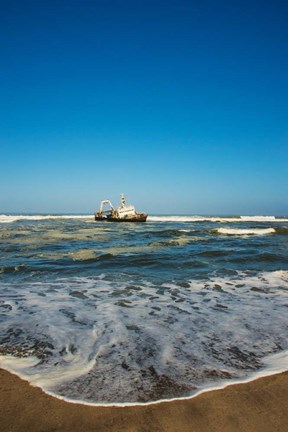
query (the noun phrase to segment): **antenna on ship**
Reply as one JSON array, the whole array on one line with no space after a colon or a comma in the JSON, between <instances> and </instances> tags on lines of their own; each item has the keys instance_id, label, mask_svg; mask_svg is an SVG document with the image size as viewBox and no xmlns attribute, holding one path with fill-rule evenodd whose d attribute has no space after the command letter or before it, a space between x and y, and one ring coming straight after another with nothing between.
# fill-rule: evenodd
<instances>
[{"instance_id":1,"label":"antenna on ship","mask_svg":"<svg viewBox=\"0 0 288 432\"><path fill-rule=\"evenodd\" d=\"M121 195L121 202L123 208L125 205L125 197L123 193Z\"/></svg>"}]
</instances>

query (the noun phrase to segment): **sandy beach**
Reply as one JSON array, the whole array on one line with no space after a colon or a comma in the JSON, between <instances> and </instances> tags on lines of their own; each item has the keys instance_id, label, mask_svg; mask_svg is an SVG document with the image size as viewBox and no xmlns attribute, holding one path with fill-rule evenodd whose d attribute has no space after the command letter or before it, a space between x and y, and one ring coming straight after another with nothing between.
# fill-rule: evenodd
<instances>
[{"instance_id":1,"label":"sandy beach","mask_svg":"<svg viewBox=\"0 0 288 432\"><path fill-rule=\"evenodd\" d=\"M152 405L120 408L112 407L92 407L64 402L45 394L41 389L30 386L27 382L20 379L4 370L0 370L1 381L0 392L0 425L5 432L24 431L50 432L54 431L85 432L95 431L164 432L188 431L239 432L265 432L288 431L288 372L268 377L258 379L249 383L232 385L223 389L204 393L190 400L167 402Z\"/></svg>"}]
</instances>

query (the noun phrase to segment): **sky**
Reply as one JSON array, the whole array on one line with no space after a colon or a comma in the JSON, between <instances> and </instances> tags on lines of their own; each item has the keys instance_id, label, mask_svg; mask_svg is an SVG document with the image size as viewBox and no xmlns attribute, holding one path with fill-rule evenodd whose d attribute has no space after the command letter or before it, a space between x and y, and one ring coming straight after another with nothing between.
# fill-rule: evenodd
<instances>
[{"instance_id":1,"label":"sky","mask_svg":"<svg viewBox=\"0 0 288 432\"><path fill-rule=\"evenodd\" d=\"M0 213L94 213L102 199L109 198L116 206L120 201L120 194L124 193L137 210L155 214L258 215L288 215L288 1L146 0L0 0Z\"/></svg>"}]
</instances>

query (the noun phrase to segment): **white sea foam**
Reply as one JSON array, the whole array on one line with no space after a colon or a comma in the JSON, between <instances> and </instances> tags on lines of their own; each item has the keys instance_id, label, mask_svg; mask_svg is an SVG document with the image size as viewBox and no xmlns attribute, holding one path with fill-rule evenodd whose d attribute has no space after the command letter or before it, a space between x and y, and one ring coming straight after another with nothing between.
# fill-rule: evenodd
<instances>
[{"instance_id":1,"label":"white sea foam","mask_svg":"<svg viewBox=\"0 0 288 432\"><path fill-rule=\"evenodd\" d=\"M244 221L254 221L258 222L263 221L263 222L270 221L275 221L276 219L276 217L274 216L240 216L240 219Z\"/></svg>"},{"instance_id":2,"label":"white sea foam","mask_svg":"<svg viewBox=\"0 0 288 432\"><path fill-rule=\"evenodd\" d=\"M286 372L288 369L288 350L275 354L269 355L262 360L265 367L255 372L248 374L248 376L244 378L224 380L220 380L212 385L207 385L200 388L188 396L157 400L144 403L142 402L123 402L118 403L116 402L106 403L88 402L84 400L74 400L58 394L45 388L42 388L46 394L50 395L60 400L63 400L69 403L76 404L80 403L86 406L99 407L117 407L121 408L137 406L143 406L154 405L162 403L169 403L181 400L190 400L204 393L220 390L235 385L248 383L257 379L263 378ZM20 372L24 368L34 360L14 358L10 356L0 356L0 363L3 368L25 380L28 378ZM10 366L14 363L14 367Z\"/></svg>"},{"instance_id":3,"label":"white sea foam","mask_svg":"<svg viewBox=\"0 0 288 432\"><path fill-rule=\"evenodd\" d=\"M38 358L33 356L21 358L22 357L15 357L11 355L0 355L0 366L4 369L8 370L22 377L25 377L25 371L35 366L39 363L39 359Z\"/></svg>"},{"instance_id":4,"label":"white sea foam","mask_svg":"<svg viewBox=\"0 0 288 432\"><path fill-rule=\"evenodd\" d=\"M188 376L192 384L204 381L206 389L210 384L209 379L205 382L207 371L223 370L238 378L246 379L249 368L257 356L263 357L282 346L287 348L287 317L288 271L281 270L254 274L247 272L234 272L232 276L221 276L217 273L204 280L193 279L187 282L185 287L170 280L160 285L119 274L115 276L102 274L96 278L82 277L59 278L50 282L23 282L20 289L18 284L3 283L2 305L9 304L2 330L10 337L12 329L17 331L21 317L21 334L17 337L18 343L29 343L32 334L32 349L35 339L53 344L53 353L43 362L35 363L35 357L25 359L6 357L0 357L0 366L15 372L35 385L70 400L130 401L137 398L137 383L141 382L141 386L149 393L156 377L149 372L152 368L158 376L167 376L181 385L187 384ZM275 370L281 369L283 362Z\"/></svg>"},{"instance_id":5,"label":"white sea foam","mask_svg":"<svg viewBox=\"0 0 288 432\"><path fill-rule=\"evenodd\" d=\"M242 229L224 228L220 228L216 230L219 234L230 235L234 235L238 236L245 235L243 236L252 235L263 235L272 234L276 232L277 231L273 228L266 228L260 229L262 228L246 229Z\"/></svg>"}]
</instances>

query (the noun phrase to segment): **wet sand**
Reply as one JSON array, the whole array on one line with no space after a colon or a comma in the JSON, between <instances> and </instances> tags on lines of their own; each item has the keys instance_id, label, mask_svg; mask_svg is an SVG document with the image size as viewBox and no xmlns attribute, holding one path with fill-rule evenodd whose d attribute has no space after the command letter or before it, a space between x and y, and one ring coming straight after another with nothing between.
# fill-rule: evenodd
<instances>
[{"instance_id":1,"label":"wet sand","mask_svg":"<svg viewBox=\"0 0 288 432\"><path fill-rule=\"evenodd\" d=\"M6 432L35 432L54 432L58 431L77 432L137 432L203 432L278 432L288 432L288 373L285 373L259 379L245 384L232 385L223 389L204 393L192 399L183 401L165 402L153 405L121 408L111 407L92 407L64 402L45 394L42 390L31 386L26 382L4 370L0 370L0 421L1 429Z\"/></svg>"}]
</instances>

